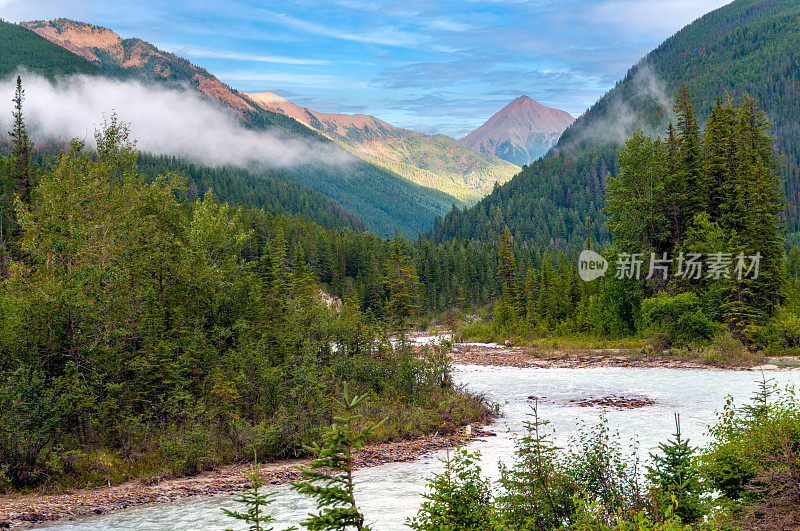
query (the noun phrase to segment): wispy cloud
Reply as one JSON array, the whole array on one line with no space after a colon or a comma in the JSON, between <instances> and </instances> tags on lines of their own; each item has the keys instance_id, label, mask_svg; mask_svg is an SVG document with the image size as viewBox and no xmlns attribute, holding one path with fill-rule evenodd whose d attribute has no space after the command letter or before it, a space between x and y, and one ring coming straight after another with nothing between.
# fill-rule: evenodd
<instances>
[{"instance_id":1,"label":"wispy cloud","mask_svg":"<svg viewBox=\"0 0 800 531\"><path fill-rule=\"evenodd\" d=\"M217 72L216 76L226 82L233 81L242 81L268 83L277 86L308 87L334 87L367 88L367 83L357 80L349 79L335 75L317 74L310 74L279 72L247 71L229 71L227 72Z\"/></svg>"},{"instance_id":2,"label":"wispy cloud","mask_svg":"<svg viewBox=\"0 0 800 531\"><path fill-rule=\"evenodd\" d=\"M391 26L385 26L363 31L356 28L344 30L300 19L281 13L273 13L276 19L293 28L311 34L343 40L362 43L383 45L396 47L417 46L421 43L419 35L410 33Z\"/></svg>"},{"instance_id":3,"label":"wispy cloud","mask_svg":"<svg viewBox=\"0 0 800 531\"><path fill-rule=\"evenodd\" d=\"M311 59L281 56L266 55L219 50L215 50L177 45L162 45L166 50L179 55L195 57L223 59L293 65L321 65L330 64L330 61L317 59Z\"/></svg>"},{"instance_id":4,"label":"wispy cloud","mask_svg":"<svg viewBox=\"0 0 800 531\"><path fill-rule=\"evenodd\" d=\"M193 89L177 90L131 81L126 82L88 76L72 76L53 83L43 78L23 72L26 95L25 108L27 121L34 138L72 138L91 139L94 127L115 110L121 120L130 124L132 136L143 151L159 154L178 155L210 165L231 164L245 166L256 164L280 167L290 167L312 161L329 164L346 164L356 159L329 144L287 135L285 131L257 131L244 128L233 113L209 102ZM11 98L0 100L0 127L7 131L11 118ZM14 75L0 80L0 94L13 94Z\"/></svg>"}]
</instances>

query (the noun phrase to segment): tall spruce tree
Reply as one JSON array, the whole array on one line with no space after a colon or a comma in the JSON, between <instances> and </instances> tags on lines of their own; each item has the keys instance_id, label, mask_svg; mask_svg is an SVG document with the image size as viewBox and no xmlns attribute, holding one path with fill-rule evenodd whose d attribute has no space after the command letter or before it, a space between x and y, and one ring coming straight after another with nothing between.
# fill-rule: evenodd
<instances>
[{"instance_id":1,"label":"tall spruce tree","mask_svg":"<svg viewBox=\"0 0 800 531\"><path fill-rule=\"evenodd\" d=\"M414 261L403 250L399 236L396 234L392 244L392 253L387 268L386 280L389 290L389 299L386 309L400 331L404 331L408 325L410 320L419 312L419 298L420 284Z\"/></svg>"},{"instance_id":2,"label":"tall spruce tree","mask_svg":"<svg viewBox=\"0 0 800 531\"><path fill-rule=\"evenodd\" d=\"M15 95L13 99L14 107L12 115L13 122L12 129L9 133L12 143L11 168L11 181L17 194L24 203L29 203L33 184L33 171L31 163L33 155L34 147L28 135L24 120L23 111L24 90L22 86L21 77L17 75Z\"/></svg>"},{"instance_id":3,"label":"tall spruce tree","mask_svg":"<svg viewBox=\"0 0 800 531\"><path fill-rule=\"evenodd\" d=\"M517 292L516 275L516 262L512 246L511 237L510 232L506 226L501 233L498 250L497 278L500 284L501 290L500 299L495 310L497 318L503 323L511 321L516 317L518 296Z\"/></svg>"},{"instance_id":4,"label":"tall spruce tree","mask_svg":"<svg viewBox=\"0 0 800 531\"><path fill-rule=\"evenodd\" d=\"M706 176L703 171L703 154L700 128L692 100L685 85L681 85L674 108L677 118L677 128L679 143L678 191L680 199L679 233L681 227L686 227L697 213L705 211L708 206L708 187Z\"/></svg>"},{"instance_id":5,"label":"tall spruce tree","mask_svg":"<svg viewBox=\"0 0 800 531\"><path fill-rule=\"evenodd\" d=\"M733 131L735 115L730 98L726 97L725 99L717 98L713 109L706 122L704 133L704 161L703 168L708 184L709 196L708 211L712 220L720 220L725 214L723 207L726 201L734 192L732 184L733 168Z\"/></svg>"}]
</instances>

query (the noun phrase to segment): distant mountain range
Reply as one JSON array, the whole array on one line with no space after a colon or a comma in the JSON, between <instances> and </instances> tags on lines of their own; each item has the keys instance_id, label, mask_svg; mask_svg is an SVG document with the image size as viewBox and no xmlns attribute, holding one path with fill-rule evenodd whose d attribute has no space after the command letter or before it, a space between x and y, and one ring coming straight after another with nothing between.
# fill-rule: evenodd
<instances>
[{"instance_id":1,"label":"distant mountain range","mask_svg":"<svg viewBox=\"0 0 800 531\"><path fill-rule=\"evenodd\" d=\"M542 105L524 95L512 101L476 130L459 141L476 151L495 156L520 166L529 164L543 155L557 142L563 131L569 127L575 120L569 113Z\"/></svg>"},{"instance_id":2,"label":"distant mountain range","mask_svg":"<svg viewBox=\"0 0 800 531\"><path fill-rule=\"evenodd\" d=\"M342 150L341 160L353 160L348 164L310 163L279 171L269 169L270 179L282 173L288 181L295 181L320 192L357 217L369 229L379 234L391 233L398 229L413 236L429 227L436 216L448 211L453 203L463 204L458 198L433 188L421 186L386 168L354 156L334 141L288 116L265 109L203 69L176 55L162 50L140 39L124 39L110 29L66 19L36 21L16 25L0 22L0 75L8 75L20 67L50 77L73 74L95 74L122 80L136 80L183 89L188 86L235 113L246 127L258 130L273 129L285 136L293 136L324 143L332 150Z\"/></svg>"},{"instance_id":3,"label":"distant mountain range","mask_svg":"<svg viewBox=\"0 0 800 531\"><path fill-rule=\"evenodd\" d=\"M317 112L295 104L271 92L245 93L249 99L265 109L286 115L344 145L351 151L366 160L387 168L418 184L443 191L467 203L472 203L490 192L495 182L504 183L520 170L518 166L489 154L480 153L467 148L450 137L443 135L428 135L392 125L373 116L361 114L334 114Z\"/></svg>"}]
</instances>

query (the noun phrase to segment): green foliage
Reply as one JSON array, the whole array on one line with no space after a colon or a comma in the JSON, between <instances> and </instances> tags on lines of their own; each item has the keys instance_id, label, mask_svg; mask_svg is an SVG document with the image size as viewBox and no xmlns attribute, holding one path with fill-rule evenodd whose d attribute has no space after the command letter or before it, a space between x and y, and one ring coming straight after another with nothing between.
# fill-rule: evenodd
<instances>
[{"instance_id":1,"label":"green foliage","mask_svg":"<svg viewBox=\"0 0 800 531\"><path fill-rule=\"evenodd\" d=\"M615 146L588 149L568 154L554 152L530 164L508 182L498 187L472 207L463 210L455 206L442 218L437 218L429 235L435 242L446 242L455 239L493 242L498 240L504 228L508 228L514 240L520 245L526 244L541 248L562 249L580 249L586 239L586 219L590 218L589 230L592 242L604 242L610 239L603 213L603 192L607 178L615 169Z\"/></svg>"},{"instance_id":2,"label":"green foliage","mask_svg":"<svg viewBox=\"0 0 800 531\"><path fill-rule=\"evenodd\" d=\"M516 320L517 306L518 302L516 276L516 263L511 244L511 237L508 230L504 229L501 236L498 252L498 261L497 274L498 280L501 286L501 294L495 309L497 319L502 325Z\"/></svg>"},{"instance_id":3,"label":"green foliage","mask_svg":"<svg viewBox=\"0 0 800 531\"><path fill-rule=\"evenodd\" d=\"M656 297L643 300L641 304L642 322L642 328L658 338L660 346L682 346L695 344L708 341L713 336L716 326L705 314L700 306L700 301L697 295L691 291L671 297L665 293L661 293Z\"/></svg>"},{"instance_id":4,"label":"green foliage","mask_svg":"<svg viewBox=\"0 0 800 531\"><path fill-rule=\"evenodd\" d=\"M473 420L486 412L481 403L448 385L447 366L433 358L414 359L408 345L396 349L379 342L384 326L371 311L383 313L389 299L382 265L389 263L391 242L347 229L327 229L307 221L220 202L212 192L189 202L183 181L174 174L145 175L137 168L138 154L124 124L113 117L97 133L95 153L76 141L47 168L33 192L29 206L19 200L13 213L20 227L13 243L20 252L12 257L0 302L0 466L12 488L117 482L136 475L158 476L196 472L223 462L242 459L254 446L260 459L302 455L330 424L336 409L330 397L338 382L346 382L375 401L364 414L372 422L390 416L375 438L406 437ZM323 304L319 288L346 295L343 310ZM423 256L401 237L407 265ZM375 288L377 296L363 304L359 295ZM98 464L100 455L112 455L110 465ZM444 260L445 251L421 260Z\"/></svg>"},{"instance_id":5,"label":"green foliage","mask_svg":"<svg viewBox=\"0 0 800 531\"><path fill-rule=\"evenodd\" d=\"M652 519L645 511L641 511L632 517L617 516L610 525L598 517L600 513L598 502L590 500L586 495L582 497L576 496L574 501L576 508L576 521L569 529L581 531L688 531L696 528L690 525L681 523L680 519L673 515L668 511L664 518Z\"/></svg>"},{"instance_id":6,"label":"green foliage","mask_svg":"<svg viewBox=\"0 0 800 531\"><path fill-rule=\"evenodd\" d=\"M355 454L368 442L378 425L370 424L358 429L359 416L355 411L367 400L365 395L351 397L346 383L338 406L342 413L334 418L334 423L322 437L323 445L316 443L307 449L318 457L309 463L308 468L299 468L305 480L291 483L293 490L316 499L319 513L315 515L311 514L302 524L304 528L321 531L354 528L360 531L371 529L364 523L364 517L358 508L355 500L353 475Z\"/></svg>"},{"instance_id":7,"label":"green foliage","mask_svg":"<svg viewBox=\"0 0 800 531\"><path fill-rule=\"evenodd\" d=\"M760 329L755 339L756 343L763 348L775 353L796 352L800 347L800 316L787 310L783 310Z\"/></svg>"},{"instance_id":8,"label":"green foliage","mask_svg":"<svg viewBox=\"0 0 800 531\"><path fill-rule=\"evenodd\" d=\"M523 436L517 439L515 453L516 459L512 468L501 466L501 478L498 483L502 489L495 502L497 521L505 528L528 529L532 530L559 529L573 523L573 498L577 486L564 468L557 454L558 450L551 441L547 430L550 421L539 419L537 402L529 414L531 420L525 420Z\"/></svg>"},{"instance_id":9,"label":"green foliage","mask_svg":"<svg viewBox=\"0 0 800 531\"><path fill-rule=\"evenodd\" d=\"M629 456L623 451L618 434L612 434L606 418L602 417L597 425L590 427L583 426L568 448L564 460L564 473L574 481L576 491L596 501L595 516L598 521L610 526L619 515L632 519L641 511L647 508L642 486L637 475L638 459L635 446Z\"/></svg>"},{"instance_id":10,"label":"green foliage","mask_svg":"<svg viewBox=\"0 0 800 531\"><path fill-rule=\"evenodd\" d=\"M300 183L297 179L283 171L267 168L252 170L226 166L213 168L190 163L174 157L140 154L137 161L138 169L150 179L154 179L159 175L165 173L174 173L182 176L187 182L187 200L201 199L211 190L217 198L234 206L241 204L275 214L284 214L295 217L300 216L304 219L326 227L339 228L364 229L363 223L335 202L319 192Z\"/></svg>"},{"instance_id":11,"label":"green foliage","mask_svg":"<svg viewBox=\"0 0 800 531\"><path fill-rule=\"evenodd\" d=\"M408 255L404 254L398 234L395 234L392 244L392 253L387 268L386 280L389 293L389 299L387 303L387 311L401 332L406 329L409 320L419 312L419 296L420 286L415 265L413 261Z\"/></svg>"},{"instance_id":12,"label":"green foliage","mask_svg":"<svg viewBox=\"0 0 800 531\"><path fill-rule=\"evenodd\" d=\"M741 107L735 109L729 100L718 100L707 124L703 143L691 100L684 85L676 101L677 129L670 128L666 145L636 132L620 153L620 172L608 182L609 224L621 249L650 256L671 258L675 270L670 277L655 274L642 283L643 290L651 294L679 293L673 298L656 297L642 302L643 326L656 325L665 332L667 345L708 339L714 331L711 319L724 322L739 339L752 343L760 318L772 316L783 297L784 259L778 215L782 206L776 172L777 162L771 139L765 132L769 125L753 99L745 94ZM690 278L680 276L683 258L693 255L728 257L721 272L702 271ZM758 274L738 272L739 258L757 256L759 261ZM682 297L688 293L697 294L694 298Z\"/></svg>"},{"instance_id":13,"label":"green foliage","mask_svg":"<svg viewBox=\"0 0 800 531\"><path fill-rule=\"evenodd\" d=\"M788 444L789 457L800 442L800 405L793 389L781 394L777 400L770 400L774 393L769 380L763 379L760 385L760 391L754 395L751 403L737 409L730 398L724 409L718 416L718 421L711 431L713 438L710 448L704 458L704 472L710 479L714 487L722 492L727 500L734 502L749 501L759 497L760 486L769 481L768 470L787 465L778 458Z\"/></svg>"},{"instance_id":14,"label":"green foliage","mask_svg":"<svg viewBox=\"0 0 800 531\"><path fill-rule=\"evenodd\" d=\"M444 471L433 475L427 486L428 491L425 495L425 499L415 518L409 520L407 524L410 528L419 531L439 531L482 530L491 529L491 490L489 482L481 476L481 470L477 463L480 455L469 451L462 447L457 447L443 459Z\"/></svg>"}]
</instances>

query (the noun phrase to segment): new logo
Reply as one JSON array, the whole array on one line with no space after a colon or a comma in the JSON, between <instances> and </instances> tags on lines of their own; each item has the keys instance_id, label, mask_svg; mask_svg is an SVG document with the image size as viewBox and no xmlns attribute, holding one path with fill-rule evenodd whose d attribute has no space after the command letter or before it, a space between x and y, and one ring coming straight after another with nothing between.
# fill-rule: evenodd
<instances>
[{"instance_id":1,"label":"new logo","mask_svg":"<svg viewBox=\"0 0 800 531\"><path fill-rule=\"evenodd\" d=\"M578 265L578 276L584 281L591 281L603 276L608 268L608 262L603 256L591 250L583 250L579 256Z\"/></svg>"}]
</instances>

